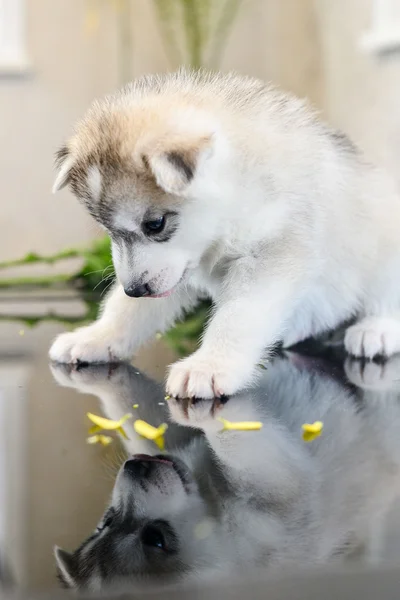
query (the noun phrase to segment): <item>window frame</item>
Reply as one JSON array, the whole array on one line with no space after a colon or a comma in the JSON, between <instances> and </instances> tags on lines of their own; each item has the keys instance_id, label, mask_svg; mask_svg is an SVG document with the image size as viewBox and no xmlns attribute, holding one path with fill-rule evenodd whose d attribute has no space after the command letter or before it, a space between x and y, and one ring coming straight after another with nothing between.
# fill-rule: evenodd
<instances>
[{"instance_id":1,"label":"window frame","mask_svg":"<svg viewBox=\"0 0 400 600\"><path fill-rule=\"evenodd\" d=\"M0 74L17 74L26 71L29 67L29 63L27 55L26 38L26 0L0 0Z\"/></svg>"},{"instance_id":2,"label":"window frame","mask_svg":"<svg viewBox=\"0 0 400 600\"><path fill-rule=\"evenodd\" d=\"M395 52L400 52L400 0L371 0L371 24L369 28L363 35L360 41L361 48L367 52L375 54L387 54Z\"/></svg>"}]
</instances>

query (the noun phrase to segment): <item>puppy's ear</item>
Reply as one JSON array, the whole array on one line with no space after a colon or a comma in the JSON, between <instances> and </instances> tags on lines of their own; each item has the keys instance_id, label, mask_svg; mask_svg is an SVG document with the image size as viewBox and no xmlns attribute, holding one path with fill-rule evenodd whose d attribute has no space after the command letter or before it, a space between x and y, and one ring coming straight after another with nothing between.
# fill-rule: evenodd
<instances>
[{"instance_id":1,"label":"puppy's ear","mask_svg":"<svg viewBox=\"0 0 400 600\"><path fill-rule=\"evenodd\" d=\"M54 555L56 560L58 575L61 585L66 588L76 588L77 586L74 573L75 572L73 555L64 550L57 546L54 546Z\"/></svg>"},{"instance_id":2,"label":"puppy's ear","mask_svg":"<svg viewBox=\"0 0 400 600\"><path fill-rule=\"evenodd\" d=\"M56 178L53 185L52 192L55 193L65 187L70 181L70 174L74 161L66 145L57 150L55 161L57 172Z\"/></svg>"},{"instance_id":3,"label":"puppy's ear","mask_svg":"<svg viewBox=\"0 0 400 600\"><path fill-rule=\"evenodd\" d=\"M168 193L179 195L183 195L195 176L201 159L204 155L205 150L210 147L211 140L211 136L200 138L194 142L188 143L175 141L165 148L158 148L154 151L143 155L143 161L150 168L158 186Z\"/></svg>"}]
</instances>

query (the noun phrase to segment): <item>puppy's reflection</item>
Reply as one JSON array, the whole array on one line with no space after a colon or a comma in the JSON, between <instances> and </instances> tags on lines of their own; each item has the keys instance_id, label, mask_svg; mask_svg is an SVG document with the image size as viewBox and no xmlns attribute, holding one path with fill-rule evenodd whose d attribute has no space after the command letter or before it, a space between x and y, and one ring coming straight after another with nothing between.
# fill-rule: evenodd
<instances>
[{"instance_id":1,"label":"puppy's reflection","mask_svg":"<svg viewBox=\"0 0 400 600\"><path fill-rule=\"evenodd\" d=\"M398 433L400 422L400 391L396 390L394 372L400 372L395 362L380 374L380 379L391 378L393 384L366 391L357 385L355 364L346 363L347 381L344 371L327 363L295 354L288 354L283 358L274 360L262 375L257 387L225 402L185 402L170 400L163 406L163 389L129 365L120 365L110 372L107 366L73 371L58 366L53 372L59 383L100 396L106 417L119 418L136 402L142 411L140 417L155 425L166 419L164 411L169 411L169 420L181 426L169 428L168 450L164 455L129 431L128 452L134 455L123 464L117 477L111 501L96 531L72 554L57 548L56 555L61 578L66 586L94 591L108 587L137 585L150 579L181 580L242 573L255 568L271 568L290 565L297 567L374 553L383 518L400 491L400 443ZM259 420L265 425L259 432L221 432L220 416L232 421ZM301 424L316 420L324 421L323 435L308 445L302 441Z\"/></svg>"}]
</instances>

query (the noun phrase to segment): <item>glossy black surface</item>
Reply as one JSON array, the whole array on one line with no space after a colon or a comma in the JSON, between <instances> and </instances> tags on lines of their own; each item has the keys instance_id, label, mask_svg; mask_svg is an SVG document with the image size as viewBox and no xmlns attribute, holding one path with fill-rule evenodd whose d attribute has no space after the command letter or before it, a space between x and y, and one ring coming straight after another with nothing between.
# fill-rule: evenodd
<instances>
[{"instance_id":1,"label":"glossy black surface","mask_svg":"<svg viewBox=\"0 0 400 600\"><path fill-rule=\"evenodd\" d=\"M79 369L48 365L47 350L54 335L63 328L55 323L27 330L17 322L5 321L0 326L1 353L0 372L0 536L3 578L18 588L48 590L57 587L53 549L54 544L73 551L94 529L109 499L118 470L128 456L139 453L160 453L155 444L139 438L132 428L137 417L156 426L165 421L171 424L166 434L167 451L185 456L185 449L194 437L201 439L198 460L204 460L204 472L214 468L209 461L218 456L231 503L245 518L221 547L229 556L233 547L238 549L242 572L250 574L256 562L264 570L283 564L290 569L326 564L389 565L400 559L400 358L396 357L386 363L363 363L346 359L339 348L308 347L300 351L281 354L261 369L257 387L222 404L217 402L178 403L164 398L163 386L134 365L99 366ZM116 420L128 412L134 415L126 424L127 442L117 438L109 446L87 445L89 423L87 411ZM220 417L235 421L262 420L261 432L221 432ZM157 347L137 361L162 380L164 353ZM268 547L272 560L261 555L266 547L256 537L272 514L277 540ZM324 421L323 435L308 444L303 441L301 425L319 420ZM248 535L249 548L240 543ZM237 564L237 554L226 562Z\"/></svg>"}]
</instances>

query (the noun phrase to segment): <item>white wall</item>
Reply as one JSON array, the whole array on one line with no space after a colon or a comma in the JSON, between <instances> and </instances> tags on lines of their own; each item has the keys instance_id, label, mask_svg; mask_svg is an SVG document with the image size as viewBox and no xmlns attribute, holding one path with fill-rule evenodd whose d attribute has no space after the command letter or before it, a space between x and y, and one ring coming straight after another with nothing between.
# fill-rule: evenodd
<instances>
[{"instance_id":1,"label":"white wall","mask_svg":"<svg viewBox=\"0 0 400 600\"><path fill-rule=\"evenodd\" d=\"M85 28L86 0L26 0L27 12L28 57L31 63L31 71L19 77L0 76L0 260L18 256L29 250L49 252L71 244L77 244L94 233L93 224L67 192L55 197L51 195L53 156L55 150L69 131L74 120L79 117L93 98L113 89L117 84L115 27L108 26L90 35ZM109 2L103 2L102 14L103 22L112 22L113 14Z\"/></svg>"},{"instance_id":2,"label":"white wall","mask_svg":"<svg viewBox=\"0 0 400 600\"><path fill-rule=\"evenodd\" d=\"M387 167L400 181L400 50L381 56L362 48L363 36L374 28L373 0L315 0L319 21L319 35L321 46L321 67L324 79L322 105L329 120L352 136L364 149L370 158Z\"/></svg>"}]
</instances>

